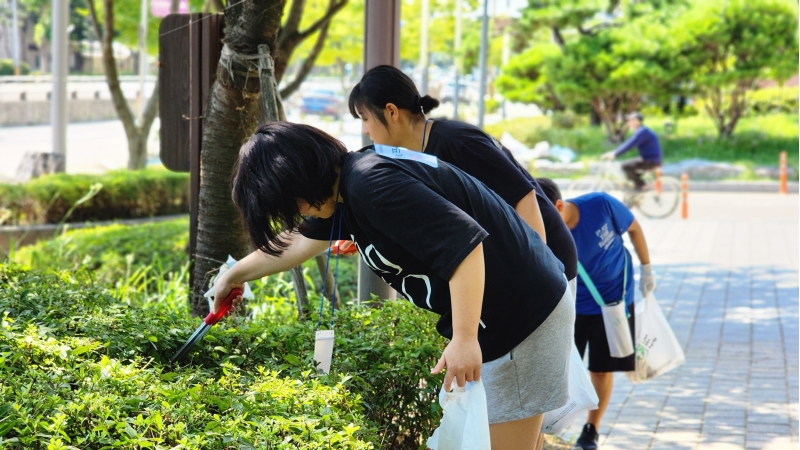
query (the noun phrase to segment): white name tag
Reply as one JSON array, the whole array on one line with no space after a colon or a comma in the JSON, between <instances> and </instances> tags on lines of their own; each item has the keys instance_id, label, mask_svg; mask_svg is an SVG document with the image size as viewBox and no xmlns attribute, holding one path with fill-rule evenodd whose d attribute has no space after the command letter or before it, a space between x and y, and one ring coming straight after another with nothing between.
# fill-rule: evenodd
<instances>
[{"instance_id":1,"label":"white name tag","mask_svg":"<svg viewBox=\"0 0 800 450\"><path fill-rule=\"evenodd\" d=\"M318 330L316 333L316 337L314 354L314 358L317 370L326 375L330 372L330 368L332 360L332 356L334 344L334 330Z\"/></svg>"},{"instance_id":2,"label":"white name tag","mask_svg":"<svg viewBox=\"0 0 800 450\"><path fill-rule=\"evenodd\" d=\"M395 147L378 144L374 144L374 148L375 152L380 155L395 159L400 159L416 161L430 166L436 168L438 167L438 159L434 156L420 152L413 151L400 147Z\"/></svg>"}]
</instances>

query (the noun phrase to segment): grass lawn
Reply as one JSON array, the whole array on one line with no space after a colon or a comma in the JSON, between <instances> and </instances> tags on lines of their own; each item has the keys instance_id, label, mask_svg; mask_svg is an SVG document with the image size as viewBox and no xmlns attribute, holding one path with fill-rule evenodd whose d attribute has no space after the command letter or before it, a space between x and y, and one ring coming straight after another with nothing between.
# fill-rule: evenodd
<instances>
[{"instance_id":1,"label":"grass lawn","mask_svg":"<svg viewBox=\"0 0 800 450\"><path fill-rule=\"evenodd\" d=\"M691 158L696 158L740 164L746 168L740 179L757 179L752 170L757 166L778 166L780 151L787 151L789 166L795 169L793 179L798 180L798 114L772 114L741 119L732 138L720 141L716 136L716 131L711 119L703 115L679 119L670 132L665 130L665 123L673 119L666 117L648 117L645 123L658 134L661 140L665 163L672 163ZM588 126L585 117L575 127L570 129L553 127L550 117L542 117L516 119L485 126L486 131L498 138L506 131L530 147L541 141L572 148L578 155L578 159L585 161L597 159L600 154L616 147L606 139L604 128Z\"/></svg>"}]
</instances>

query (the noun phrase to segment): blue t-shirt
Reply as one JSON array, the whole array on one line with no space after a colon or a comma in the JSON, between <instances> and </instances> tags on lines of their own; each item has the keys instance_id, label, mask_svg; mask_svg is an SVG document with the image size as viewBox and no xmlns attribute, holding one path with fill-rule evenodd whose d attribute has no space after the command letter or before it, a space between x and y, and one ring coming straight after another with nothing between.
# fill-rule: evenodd
<instances>
[{"instance_id":1,"label":"blue t-shirt","mask_svg":"<svg viewBox=\"0 0 800 450\"><path fill-rule=\"evenodd\" d=\"M662 150L657 135L651 130L644 126L640 126L631 137L613 151L616 158L633 148L637 148L642 159L651 162L658 164L662 164Z\"/></svg>"},{"instance_id":2,"label":"blue t-shirt","mask_svg":"<svg viewBox=\"0 0 800 450\"><path fill-rule=\"evenodd\" d=\"M622 236L632 224L634 216L621 202L606 193L599 192L584 195L567 201L575 205L579 211L579 221L575 228L571 230L578 252L578 259L591 278L604 301L609 303L621 300L623 288L623 279L625 255L628 261L628 283L625 301L629 305L634 301L634 276L631 255L624 246ZM576 314L591 315L601 314L600 308L579 276L577 282Z\"/></svg>"}]
</instances>

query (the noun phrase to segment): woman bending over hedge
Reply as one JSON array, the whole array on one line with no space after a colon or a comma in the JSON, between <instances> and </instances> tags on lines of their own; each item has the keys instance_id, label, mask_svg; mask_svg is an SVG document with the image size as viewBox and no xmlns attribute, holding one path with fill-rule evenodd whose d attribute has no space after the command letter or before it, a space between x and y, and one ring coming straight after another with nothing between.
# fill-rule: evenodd
<instances>
[{"instance_id":1,"label":"woman bending over hedge","mask_svg":"<svg viewBox=\"0 0 800 450\"><path fill-rule=\"evenodd\" d=\"M313 127L283 122L263 125L241 148L232 194L256 249L218 279L214 310L231 289L248 281L290 269L326 249L331 236L346 236L354 241L364 262L380 277L417 306L440 315L436 330L450 341L432 372L447 369L443 387L449 390L454 379L459 386L482 378L487 394L492 449L534 449L543 413L563 406L568 398L568 364L575 311L561 264L538 236L505 201L472 177L433 156L378 145L350 153L336 139Z\"/></svg>"}]
</instances>

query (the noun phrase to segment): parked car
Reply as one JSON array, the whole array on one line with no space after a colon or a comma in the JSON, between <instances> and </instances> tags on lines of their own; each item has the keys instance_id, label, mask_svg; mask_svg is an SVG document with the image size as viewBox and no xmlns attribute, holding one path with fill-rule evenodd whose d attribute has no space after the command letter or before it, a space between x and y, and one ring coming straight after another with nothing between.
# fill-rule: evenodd
<instances>
[{"instance_id":1,"label":"parked car","mask_svg":"<svg viewBox=\"0 0 800 450\"><path fill-rule=\"evenodd\" d=\"M469 103L477 101L478 95L477 90L470 83L459 81L459 88L458 97L460 103ZM444 84L441 88L439 94L439 100L443 103L448 102L452 103L455 98L455 83L451 81Z\"/></svg>"},{"instance_id":2,"label":"parked car","mask_svg":"<svg viewBox=\"0 0 800 450\"><path fill-rule=\"evenodd\" d=\"M341 112L341 108L342 102L337 94L332 90L313 90L303 94L300 100L300 110L301 114L309 114L325 116L329 116L334 118L338 118Z\"/></svg>"}]
</instances>

